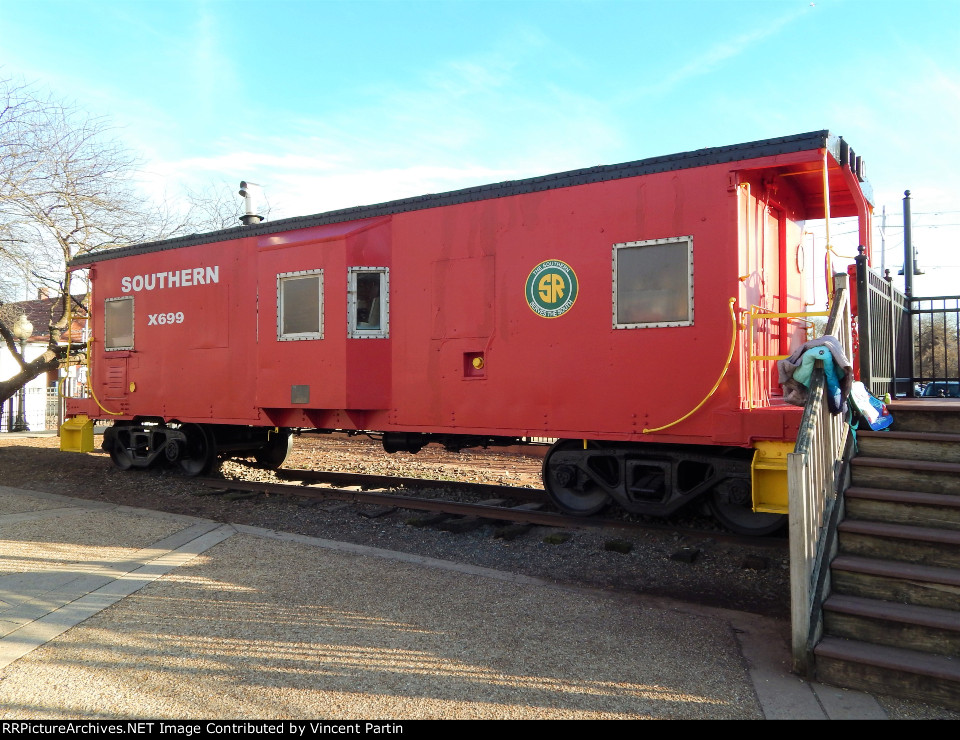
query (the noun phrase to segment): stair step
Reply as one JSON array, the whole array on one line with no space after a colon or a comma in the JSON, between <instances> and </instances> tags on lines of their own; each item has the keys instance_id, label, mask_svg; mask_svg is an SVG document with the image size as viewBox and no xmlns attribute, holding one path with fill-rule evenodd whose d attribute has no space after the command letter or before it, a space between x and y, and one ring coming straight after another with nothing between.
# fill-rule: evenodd
<instances>
[{"instance_id":1,"label":"stair step","mask_svg":"<svg viewBox=\"0 0 960 740\"><path fill-rule=\"evenodd\" d=\"M888 407L894 417L894 426L897 431L928 431L932 432L960 434L960 399L934 399L904 399L892 401Z\"/></svg>"},{"instance_id":2,"label":"stair step","mask_svg":"<svg viewBox=\"0 0 960 740\"><path fill-rule=\"evenodd\" d=\"M824 604L824 608L840 612L904 623L915 624L960 633L960 612L952 610L918 606L852 596L832 595Z\"/></svg>"},{"instance_id":3,"label":"stair step","mask_svg":"<svg viewBox=\"0 0 960 740\"><path fill-rule=\"evenodd\" d=\"M922 398L913 399L907 398L893 399L887 407L892 410L908 411L937 412L960 413L960 399Z\"/></svg>"},{"instance_id":4,"label":"stair step","mask_svg":"<svg viewBox=\"0 0 960 740\"><path fill-rule=\"evenodd\" d=\"M883 522L852 519L846 519L838 525L840 553L911 562L931 566L950 568L960 568L960 531Z\"/></svg>"},{"instance_id":5,"label":"stair step","mask_svg":"<svg viewBox=\"0 0 960 740\"><path fill-rule=\"evenodd\" d=\"M842 660L855 660L877 666L896 670L923 671L929 675L956 681L960 681L960 662L916 652L908 649L879 646L859 641L833 638L824 638L815 650L818 656L827 656Z\"/></svg>"},{"instance_id":6,"label":"stair step","mask_svg":"<svg viewBox=\"0 0 960 740\"><path fill-rule=\"evenodd\" d=\"M862 456L858 456L851 461L854 466L866 466L887 469L904 469L919 472L938 472L954 474L960 474L960 463L930 461L922 460L904 460Z\"/></svg>"},{"instance_id":7,"label":"stair step","mask_svg":"<svg viewBox=\"0 0 960 740\"><path fill-rule=\"evenodd\" d=\"M896 561L860 557L851 555L839 555L831 562L831 568L840 569L887 577L910 579L910 580L944 584L960 589L960 572L951 568L943 568Z\"/></svg>"},{"instance_id":8,"label":"stair step","mask_svg":"<svg viewBox=\"0 0 960 740\"><path fill-rule=\"evenodd\" d=\"M822 682L876 693L886 694L939 704L952 708L960 708L960 660L896 647L882 646L842 638L826 637L814 649L817 679Z\"/></svg>"},{"instance_id":9,"label":"stair step","mask_svg":"<svg viewBox=\"0 0 960 740\"><path fill-rule=\"evenodd\" d=\"M885 430L877 431L866 429L856 430L857 439L894 439L912 441L922 441L956 443L960 443L960 434L954 433L931 432L927 431L902 431L889 428Z\"/></svg>"},{"instance_id":10,"label":"stair step","mask_svg":"<svg viewBox=\"0 0 960 740\"><path fill-rule=\"evenodd\" d=\"M960 533L933 527L923 527L881 522L850 520L845 520L838 525L839 531L896 539L936 543L948 546L960 546Z\"/></svg>"},{"instance_id":11,"label":"stair step","mask_svg":"<svg viewBox=\"0 0 960 740\"><path fill-rule=\"evenodd\" d=\"M860 430L856 435L860 454L866 457L874 457L960 463L960 434L928 432L893 431L889 429L881 431Z\"/></svg>"},{"instance_id":12,"label":"stair step","mask_svg":"<svg viewBox=\"0 0 960 740\"><path fill-rule=\"evenodd\" d=\"M852 486L845 493L846 517L858 520L870 520L921 526L934 526L954 530L960 530L960 495L952 494L917 492L913 491Z\"/></svg>"},{"instance_id":13,"label":"stair step","mask_svg":"<svg viewBox=\"0 0 960 740\"><path fill-rule=\"evenodd\" d=\"M889 488L919 491L933 493L960 494L960 463L904 459L892 459L885 457L874 457L859 455L851 460L851 480L854 485L864 487Z\"/></svg>"},{"instance_id":14,"label":"stair step","mask_svg":"<svg viewBox=\"0 0 960 740\"><path fill-rule=\"evenodd\" d=\"M908 645L918 651L960 657L960 611L892 602L834 593L823 604L826 633L831 636L863 640L871 643L897 647Z\"/></svg>"},{"instance_id":15,"label":"stair step","mask_svg":"<svg viewBox=\"0 0 960 740\"><path fill-rule=\"evenodd\" d=\"M960 610L960 570L888 560L841 554L834 558L831 564L831 578L834 593L851 595L946 609Z\"/></svg>"},{"instance_id":16,"label":"stair step","mask_svg":"<svg viewBox=\"0 0 960 740\"><path fill-rule=\"evenodd\" d=\"M844 497L863 498L868 498L919 505L926 505L941 506L947 508L960 508L960 495L919 492L906 490L887 489L852 486L845 491Z\"/></svg>"}]
</instances>

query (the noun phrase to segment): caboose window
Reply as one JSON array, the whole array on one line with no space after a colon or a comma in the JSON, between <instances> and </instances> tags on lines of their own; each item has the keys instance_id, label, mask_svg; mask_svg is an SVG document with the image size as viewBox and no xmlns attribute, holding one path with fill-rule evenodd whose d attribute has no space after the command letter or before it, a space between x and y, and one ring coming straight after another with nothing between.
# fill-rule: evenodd
<instances>
[{"instance_id":1,"label":"caboose window","mask_svg":"<svg viewBox=\"0 0 960 740\"><path fill-rule=\"evenodd\" d=\"M615 329L693 325L693 271L692 236L679 237L614 244L613 250L613 324Z\"/></svg>"},{"instance_id":2,"label":"caboose window","mask_svg":"<svg viewBox=\"0 0 960 740\"><path fill-rule=\"evenodd\" d=\"M389 269L385 267L350 267L348 271L348 336L352 338L385 338L389 336Z\"/></svg>"},{"instance_id":3,"label":"caboose window","mask_svg":"<svg viewBox=\"0 0 960 740\"><path fill-rule=\"evenodd\" d=\"M124 350L134 349L134 297L124 297L122 298L110 298L105 300L104 308L105 330L105 351Z\"/></svg>"},{"instance_id":4,"label":"caboose window","mask_svg":"<svg viewBox=\"0 0 960 740\"><path fill-rule=\"evenodd\" d=\"M323 285L323 270L314 270L288 273L277 275L277 302L278 340L287 341L318 339L323 339L323 316L322 307Z\"/></svg>"}]
</instances>

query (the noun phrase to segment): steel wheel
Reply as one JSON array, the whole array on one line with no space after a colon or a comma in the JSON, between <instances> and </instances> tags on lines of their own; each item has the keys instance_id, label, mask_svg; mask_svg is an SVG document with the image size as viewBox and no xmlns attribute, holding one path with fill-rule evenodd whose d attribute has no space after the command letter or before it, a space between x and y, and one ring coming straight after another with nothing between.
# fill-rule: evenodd
<instances>
[{"instance_id":1,"label":"steel wheel","mask_svg":"<svg viewBox=\"0 0 960 740\"><path fill-rule=\"evenodd\" d=\"M112 430L108 430L110 438L108 451L112 461L117 468L121 470L129 470L133 465L133 456L130 450L128 449L131 441L131 436L126 424L117 423Z\"/></svg>"},{"instance_id":2,"label":"steel wheel","mask_svg":"<svg viewBox=\"0 0 960 740\"><path fill-rule=\"evenodd\" d=\"M586 516L600 512L610 501L610 496L575 465L569 463L555 462L554 455L558 452L567 452L584 451L582 442L574 440L559 440L551 448L544 460L542 477L545 489L552 500L561 510L572 515Z\"/></svg>"},{"instance_id":3,"label":"steel wheel","mask_svg":"<svg viewBox=\"0 0 960 740\"><path fill-rule=\"evenodd\" d=\"M281 429L276 432L272 431L268 432L268 441L254 453L254 457L258 464L269 468L276 469L281 467L292 449L293 443L292 433L286 429Z\"/></svg>"},{"instance_id":4,"label":"steel wheel","mask_svg":"<svg viewBox=\"0 0 960 740\"><path fill-rule=\"evenodd\" d=\"M126 448L115 442L113 449L110 450L110 457L116 467L121 470L129 470L133 465L133 459L130 453Z\"/></svg>"},{"instance_id":5,"label":"steel wheel","mask_svg":"<svg viewBox=\"0 0 960 740\"><path fill-rule=\"evenodd\" d=\"M781 514L757 512L752 511L752 498L749 483L745 480L729 480L723 482L713 490L709 500L709 507L714 517L724 526L737 534L759 536L773 534L787 523L787 516Z\"/></svg>"},{"instance_id":6,"label":"steel wheel","mask_svg":"<svg viewBox=\"0 0 960 740\"><path fill-rule=\"evenodd\" d=\"M190 477L210 474L217 466L218 462L216 446L212 433L202 425L194 424L185 424L181 428L187 439L185 448L180 459L181 470Z\"/></svg>"}]
</instances>

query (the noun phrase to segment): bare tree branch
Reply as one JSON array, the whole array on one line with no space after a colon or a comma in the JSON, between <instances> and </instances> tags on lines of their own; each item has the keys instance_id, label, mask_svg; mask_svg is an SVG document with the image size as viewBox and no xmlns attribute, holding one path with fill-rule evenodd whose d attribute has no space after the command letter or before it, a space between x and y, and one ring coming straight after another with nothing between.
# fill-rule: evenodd
<instances>
[{"instance_id":1,"label":"bare tree branch","mask_svg":"<svg viewBox=\"0 0 960 740\"><path fill-rule=\"evenodd\" d=\"M57 369L67 352L59 341L69 327L72 274L65 266L73 258L99 250L170 237L177 234L239 226L239 200L231 188L208 189L205 193L187 192L188 207L182 214L166 206L156 207L143 196L133 181L140 164L135 156L118 141L107 118L92 116L72 104L56 99L27 84L0 78L0 309L3 301L23 300L25 294L35 296L36 287L46 287L60 301L53 302L46 332L48 343L45 353L35 360L23 362L10 329L17 316L0 319L0 338L22 368L15 378L0 383L0 403L26 383L45 372Z\"/></svg>"},{"instance_id":2,"label":"bare tree branch","mask_svg":"<svg viewBox=\"0 0 960 740\"><path fill-rule=\"evenodd\" d=\"M64 332L70 330L67 297L71 295L72 274L65 265L80 254L169 235L159 230L149 202L138 192L132 180L138 165L136 158L117 141L107 119L91 116L76 107L42 94L30 85L0 79L0 273L3 277L0 300L21 299L30 287L45 286L56 300L51 303L47 329L36 333L47 336L48 347L38 358L25 363L9 328L17 317L0 317L0 338L21 368L14 378L0 383L0 402L38 375L58 368L67 351L59 343Z\"/></svg>"}]
</instances>

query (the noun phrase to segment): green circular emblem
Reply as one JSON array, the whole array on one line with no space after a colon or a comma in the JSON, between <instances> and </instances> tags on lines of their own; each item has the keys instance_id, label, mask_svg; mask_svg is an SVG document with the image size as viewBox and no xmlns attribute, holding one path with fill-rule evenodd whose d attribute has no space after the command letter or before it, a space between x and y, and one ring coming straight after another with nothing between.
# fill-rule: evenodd
<instances>
[{"instance_id":1,"label":"green circular emblem","mask_svg":"<svg viewBox=\"0 0 960 740\"><path fill-rule=\"evenodd\" d=\"M534 267L526 281L525 292L528 305L538 315L547 318L559 317L570 309L576 300L578 289L578 281L572 268L564 262L557 260L547 260Z\"/></svg>"}]
</instances>

